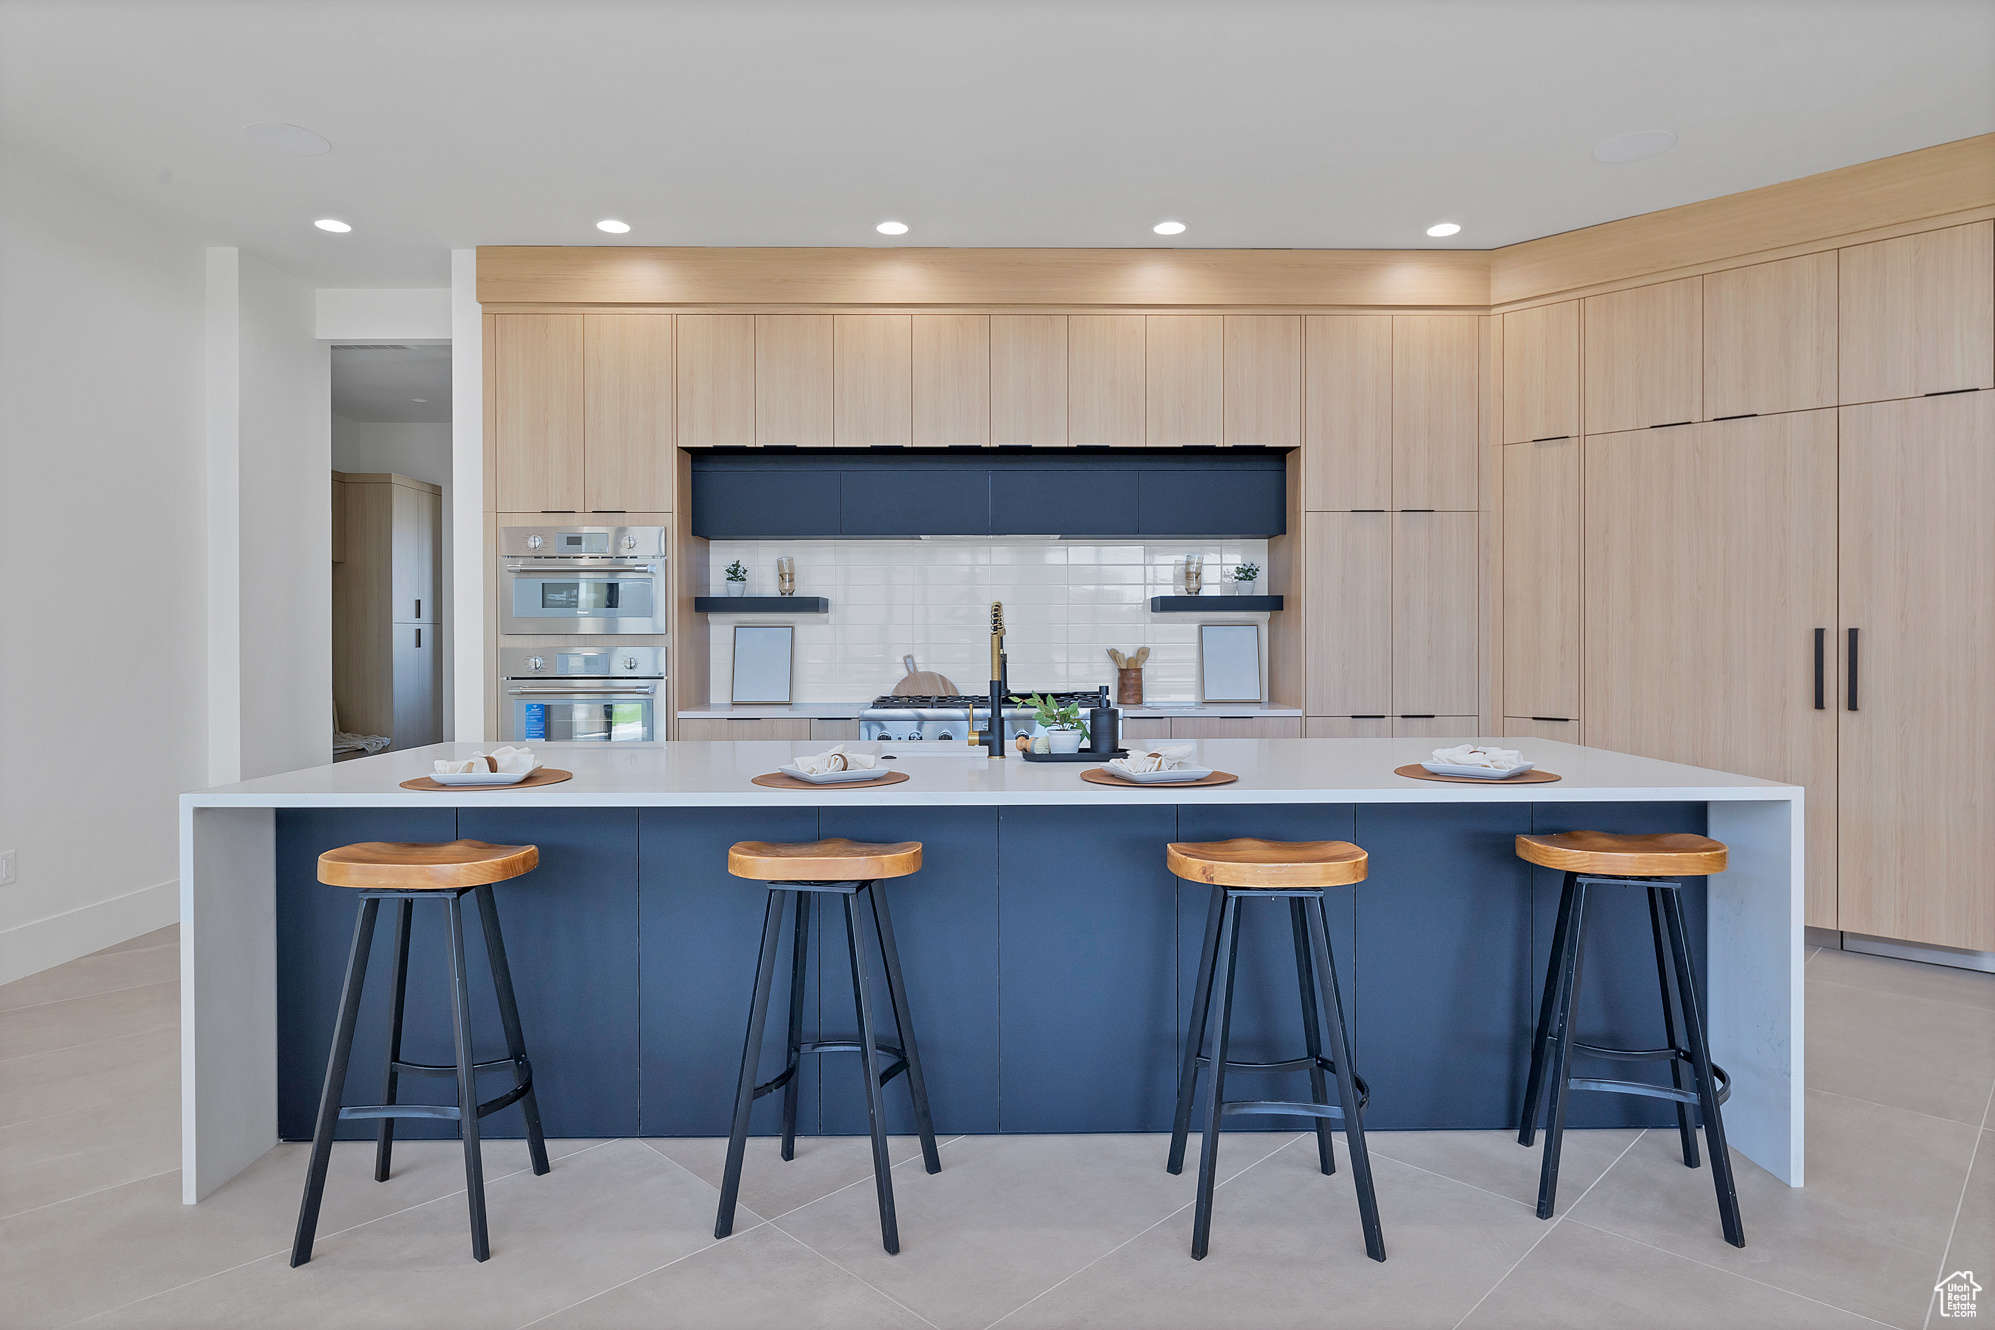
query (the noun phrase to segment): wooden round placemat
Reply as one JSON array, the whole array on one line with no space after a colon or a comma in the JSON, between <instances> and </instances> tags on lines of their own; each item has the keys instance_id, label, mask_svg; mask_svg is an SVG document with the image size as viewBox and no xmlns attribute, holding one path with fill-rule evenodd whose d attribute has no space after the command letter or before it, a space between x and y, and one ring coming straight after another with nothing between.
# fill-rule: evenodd
<instances>
[{"instance_id":1,"label":"wooden round placemat","mask_svg":"<svg viewBox=\"0 0 1995 1330\"><path fill-rule=\"evenodd\" d=\"M572 772L560 769L541 767L522 781L507 785L488 785L460 786L444 785L426 776L400 782L400 787L413 790L451 792L502 792L542 786L572 779Z\"/></svg>"},{"instance_id":2,"label":"wooden round placemat","mask_svg":"<svg viewBox=\"0 0 1995 1330\"><path fill-rule=\"evenodd\" d=\"M910 777L904 772L889 770L875 778L861 781L814 783L798 779L779 772L766 773L752 778L752 784L769 788L795 790L836 790L873 788L907 781Z\"/></svg>"},{"instance_id":3,"label":"wooden round placemat","mask_svg":"<svg viewBox=\"0 0 1995 1330\"><path fill-rule=\"evenodd\" d=\"M1236 782L1239 778L1236 774L1215 770L1208 775L1195 780L1168 782L1139 782L1116 775L1097 767L1081 772L1082 779L1091 783L1119 787L1149 789L1180 789L1220 785Z\"/></svg>"},{"instance_id":4,"label":"wooden round placemat","mask_svg":"<svg viewBox=\"0 0 1995 1330\"><path fill-rule=\"evenodd\" d=\"M1435 774L1415 763L1395 768L1394 774L1408 778L1447 783L1461 783L1479 785L1499 785L1545 783L1555 782L1561 779L1560 775L1539 769L1534 769L1520 775L1498 779L1455 776Z\"/></svg>"}]
</instances>

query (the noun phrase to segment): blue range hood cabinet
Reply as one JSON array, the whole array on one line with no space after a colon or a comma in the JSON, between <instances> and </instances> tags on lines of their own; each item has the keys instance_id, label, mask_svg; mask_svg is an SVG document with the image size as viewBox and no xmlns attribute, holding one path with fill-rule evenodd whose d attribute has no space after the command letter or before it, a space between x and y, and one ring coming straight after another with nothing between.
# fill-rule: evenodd
<instances>
[{"instance_id":1,"label":"blue range hood cabinet","mask_svg":"<svg viewBox=\"0 0 1995 1330\"><path fill-rule=\"evenodd\" d=\"M1286 534L1286 449L1239 447L1220 449L889 449L850 451L770 448L701 450L691 457L691 534L708 539L815 538L914 538L924 536L1049 536L1071 538L1265 538Z\"/></svg>"}]
</instances>

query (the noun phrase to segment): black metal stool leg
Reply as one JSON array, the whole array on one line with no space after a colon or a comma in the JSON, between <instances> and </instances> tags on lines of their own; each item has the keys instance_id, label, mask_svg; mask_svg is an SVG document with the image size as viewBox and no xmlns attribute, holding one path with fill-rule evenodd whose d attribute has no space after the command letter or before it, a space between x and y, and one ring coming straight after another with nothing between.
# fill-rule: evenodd
<instances>
[{"instance_id":1,"label":"black metal stool leg","mask_svg":"<svg viewBox=\"0 0 1995 1330\"><path fill-rule=\"evenodd\" d=\"M1303 1017L1306 1051L1312 1062L1309 1072L1313 1104L1329 1105L1326 1075L1320 1064L1323 1054L1317 1006L1315 966L1312 962L1304 897L1290 897L1290 915ZM1336 1170L1333 1143L1333 1128L1330 1118L1318 1116L1315 1120L1320 1172L1333 1176Z\"/></svg>"},{"instance_id":2,"label":"black metal stool leg","mask_svg":"<svg viewBox=\"0 0 1995 1330\"><path fill-rule=\"evenodd\" d=\"M481 1263L489 1257L476 1079L467 966L463 934L462 896L454 893L447 898L449 959L456 1055L460 1131L463 1147L473 1257Z\"/></svg>"},{"instance_id":3,"label":"black metal stool leg","mask_svg":"<svg viewBox=\"0 0 1995 1330\"><path fill-rule=\"evenodd\" d=\"M387 1050L383 1105L392 1105L397 1103L399 1075L395 1064L401 1060L412 907L412 902L405 898L396 902L397 915L393 957L390 1034ZM393 1117L383 1117L377 1127L377 1154L374 1177L377 1182L385 1182L390 1178L394 1125Z\"/></svg>"},{"instance_id":4,"label":"black metal stool leg","mask_svg":"<svg viewBox=\"0 0 1995 1330\"><path fill-rule=\"evenodd\" d=\"M891 1174L891 1165L885 1128L883 1094L869 974L858 926L858 914L853 895L844 895L843 903L856 1012L859 1028L858 1041L863 1074L883 1245L888 1254L898 1254L899 1244Z\"/></svg>"},{"instance_id":5,"label":"black metal stool leg","mask_svg":"<svg viewBox=\"0 0 1995 1330\"><path fill-rule=\"evenodd\" d=\"M765 1026L784 907L790 892L772 887L766 904L764 925L732 1121L715 1230L717 1240L731 1235Z\"/></svg>"},{"instance_id":6,"label":"black metal stool leg","mask_svg":"<svg viewBox=\"0 0 1995 1330\"><path fill-rule=\"evenodd\" d=\"M1548 1040L1550 1039L1555 1008L1556 977L1559 973L1570 923L1576 873L1569 872L1564 875L1556 924L1551 946L1539 1017L1532 1045L1530 1065L1518 1141L1528 1148L1534 1143L1543 1097Z\"/></svg>"},{"instance_id":7,"label":"black metal stool leg","mask_svg":"<svg viewBox=\"0 0 1995 1330\"><path fill-rule=\"evenodd\" d=\"M1223 896L1221 928L1217 944L1218 968L1213 984L1218 993L1217 1029L1209 1062L1209 1095L1202 1137L1191 1253L1193 1259L1203 1259L1207 1255L1216 1172L1219 1134L1224 1102L1224 1087L1237 956L1239 897L1218 887Z\"/></svg>"},{"instance_id":8,"label":"black metal stool leg","mask_svg":"<svg viewBox=\"0 0 1995 1330\"><path fill-rule=\"evenodd\" d=\"M1317 896L1311 921L1317 973L1327 1015L1327 1031L1331 1047L1331 1059L1337 1076L1346 1140L1368 1256L1383 1263L1386 1257L1368 1153L1364 1135L1359 1091L1348 1047L1347 1029L1328 939L1327 913L1322 896Z\"/></svg>"},{"instance_id":9,"label":"black metal stool leg","mask_svg":"<svg viewBox=\"0 0 1995 1330\"><path fill-rule=\"evenodd\" d=\"M783 1088L781 1159L794 1161L794 1145L800 1085L802 1033L808 970L808 942L812 904L812 893L797 892L793 938L786 1053L787 1080Z\"/></svg>"},{"instance_id":10,"label":"black metal stool leg","mask_svg":"<svg viewBox=\"0 0 1995 1330\"><path fill-rule=\"evenodd\" d=\"M867 885L865 893L870 902L890 1000L894 1015L924 1160L925 1171L930 1174L939 1173L941 1167L925 1085L883 883L876 880Z\"/></svg>"},{"instance_id":11,"label":"black metal stool leg","mask_svg":"<svg viewBox=\"0 0 1995 1330\"><path fill-rule=\"evenodd\" d=\"M1213 886L1184 1050L1175 1111L1172 1140L1167 1162L1167 1173L1181 1174L1194 1103L1199 1060L1202 1054L1221 923L1226 892L1221 887Z\"/></svg>"},{"instance_id":12,"label":"black metal stool leg","mask_svg":"<svg viewBox=\"0 0 1995 1330\"><path fill-rule=\"evenodd\" d=\"M1586 884L1575 877L1571 884L1572 909L1565 943L1556 959L1558 970L1555 981L1554 1017L1549 1046L1549 1102L1537 1213L1539 1219L1550 1219L1553 1215L1562 1141L1569 1091L1570 1062L1573 1041L1572 1009L1579 980L1585 921Z\"/></svg>"},{"instance_id":13,"label":"black metal stool leg","mask_svg":"<svg viewBox=\"0 0 1995 1330\"><path fill-rule=\"evenodd\" d=\"M1665 931L1659 899L1663 890L1652 886L1647 889L1648 905L1661 997L1667 1047L1681 1049L1678 1037L1668 955L1665 948ZM1694 1119L1689 1105L1679 1100L1675 1106L1685 1167L1699 1167L1699 1153ZM1683 1090L1681 1059L1671 1058L1669 1064L1672 1088Z\"/></svg>"},{"instance_id":14,"label":"black metal stool leg","mask_svg":"<svg viewBox=\"0 0 1995 1330\"><path fill-rule=\"evenodd\" d=\"M1721 1118L1719 1101L1688 951L1680 891L1664 892L1663 908L1670 937L1670 945L1682 1003L1683 1019L1725 1241L1738 1248L1745 1245L1733 1174Z\"/></svg>"},{"instance_id":15,"label":"black metal stool leg","mask_svg":"<svg viewBox=\"0 0 1995 1330\"><path fill-rule=\"evenodd\" d=\"M310 1260L347 1069L377 913L378 900L364 899L358 914L321 1099L290 1264L294 1268Z\"/></svg>"},{"instance_id":16,"label":"black metal stool leg","mask_svg":"<svg viewBox=\"0 0 1995 1330\"><path fill-rule=\"evenodd\" d=\"M520 1099L533 1173L544 1176L550 1169L532 1076L496 908L495 898L490 884L480 884L475 891L496 996L516 1086L526 1087Z\"/></svg>"}]
</instances>

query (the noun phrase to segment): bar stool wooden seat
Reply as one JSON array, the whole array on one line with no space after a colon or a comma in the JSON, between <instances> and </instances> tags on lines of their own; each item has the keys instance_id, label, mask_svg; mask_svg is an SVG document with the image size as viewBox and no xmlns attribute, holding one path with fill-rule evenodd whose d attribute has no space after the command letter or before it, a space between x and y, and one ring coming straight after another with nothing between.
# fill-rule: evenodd
<instances>
[{"instance_id":1,"label":"bar stool wooden seat","mask_svg":"<svg viewBox=\"0 0 1995 1330\"><path fill-rule=\"evenodd\" d=\"M793 1161L801 1058L810 1054L857 1052L861 1059L883 1245L888 1254L898 1254L899 1244L882 1089L895 1076L906 1075L927 1173L940 1172L940 1161L883 881L919 871L923 848L920 842L869 844L835 838L806 843L739 842L729 850L729 873L768 884L769 892L715 1229L716 1238L727 1238L732 1229L753 1101L779 1089L783 1091L781 1159ZM858 1030L856 1039L802 1040L812 896L838 896L842 901ZM758 1085L757 1078L782 926L793 894L795 901L785 1067L775 1077ZM898 1043L882 1043L876 1027L868 950L861 942L858 897L868 899Z\"/></svg>"},{"instance_id":2,"label":"bar stool wooden seat","mask_svg":"<svg viewBox=\"0 0 1995 1330\"><path fill-rule=\"evenodd\" d=\"M1690 959L1679 878L1724 872L1729 852L1722 842L1689 833L1633 835L1577 831L1515 837L1516 854L1528 862L1565 873L1538 1025L1535 1032L1519 1141L1532 1146L1543 1100L1546 1132L1537 1213L1542 1220L1553 1216L1568 1089L1662 1098L1674 1102L1685 1166L1699 1167L1696 1125L1702 1120L1724 1237L1734 1247L1745 1244L1720 1108L1730 1095L1730 1077L1710 1059L1699 992ZM1641 885L1647 892L1667 1047L1656 1049L1619 1049L1581 1043L1573 1038L1572 1008L1579 985L1587 898L1592 889ZM1629 1062L1662 1061L1669 1065L1671 1085L1571 1075L1571 1059L1575 1056Z\"/></svg>"},{"instance_id":3,"label":"bar stool wooden seat","mask_svg":"<svg viewBox=\"0 0 1995 1330\"><path fill-rule=\"evenodd\" d=\"M1385 1253L1361 1118L1370 1090L1352 1068L1324 908L1324 890L1365 880L1367 852L1345 841L1287 842L1240 838L1217 842L1168 844L1167 865L1176 877L1213 886L1180 1079L1167 1171L1181 1173L1200 1067L1210 1069L1190 1255L1201 1260L1208 1251L1220 1119L1229 1114L1303 1115L1315 1119L1320 1169L1325 1175L1335 1173L1331 1124L1343 1124L1368 1256L1383 1262ZM1239 907L1244 900L1271 898L1288 900L1300 994L1306 1054L1299 1058L1265 1063L1228 1060L1237 959ZM1310 1072L1311 1103L1225 1099L1225 1078L1230 1073L1265 1074L1292 1070ZM1218 1026L1211 1053L1204 1052L1208 1023ZM1327 1076L1337 1079L1338 1101L1329 1100Z\"/></svg>"},{"instance_id":4,"label":"bar stool wooden seat","mask_svg":"<svg viewBox=\"0 0 1995 1330\"><path fill-rule=\"evenodd\" d=\"M544 1176L550 1168L491 884L523 875L538 866L538 848L461 840L445 843L356 843L325 852L318 860L319 881L360 890L361 903L347 966L291 1259L293 1268L310 1260L335 1129L340 1120L377 1119L375 1180L385 1182L390 1172L394 1119L418 1118L459 1122L463 1144L473 1256L480 1262L489 1257L479 1120L516 1102L522 1105L533 1172ZM415 1064L401 1058L412 905L416 900L439 900L446 908L456 1063L451 1065ZM385 1094L381 1105L340 1106L379 904L384 900L397 902ZM474 1060L461 900L469 893L476 901L507 1048L506 1058L485 1062ZM400 1076L452 1076L457 1080L457 1105L396 1104ZM485 1103L477 1100L476 1075L503 1068L512 1071L513 1087Z\"/></svg>"}]
</instances>

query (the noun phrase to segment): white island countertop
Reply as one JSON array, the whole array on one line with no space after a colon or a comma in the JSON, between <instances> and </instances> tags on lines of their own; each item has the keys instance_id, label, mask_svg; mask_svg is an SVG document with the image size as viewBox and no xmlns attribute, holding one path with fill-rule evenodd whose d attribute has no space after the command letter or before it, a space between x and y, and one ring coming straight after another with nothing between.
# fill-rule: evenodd
<instances>
[{"instance_id":1,"label":"white island countertop","mask_svg":"<svg viewBox=\"0 0 1995 1330\"><path fill-rule=\"evenodd\" d=\"M463 805L695 807L796 804L800 799L891 805L1027 805L1071 802L1380 803L1655 801L1781 801L1800 798L1800 787L1547 740L1523 741L1525 758L1563 778L1550 783L1447 783L1399 777L1393 769L1432 756L1431 739L1215 739L1188 741L1196 763L1232 773L1240 780L1221 786L1121 788L1089 784L1079 776L1093 764L1029 762L1015 754L999 761L957 745L845 742L849 751L893 754L882 766L907 773L909 781L861 789L779 790L751 785L753 776L774 771L797 754L824 751L826 740L534 745L544 765L573 771L573 780L526 789L403 790L398 782L431 773L434 759L468 757L495 744L441 744L275 775L183 795L186 807L361 807Z\"/></svg>"}]
</instances>

